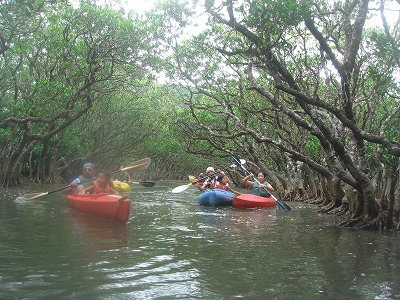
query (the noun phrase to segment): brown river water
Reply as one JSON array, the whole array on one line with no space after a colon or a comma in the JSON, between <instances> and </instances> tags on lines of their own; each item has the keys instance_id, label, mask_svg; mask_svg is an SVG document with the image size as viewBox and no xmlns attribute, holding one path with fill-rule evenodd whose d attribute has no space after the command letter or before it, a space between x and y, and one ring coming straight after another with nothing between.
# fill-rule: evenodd
<instances>
[{"instance_id":1,"label":"brown river water","mask_svg":"<svg viewBox=\"0 0 400 300\"><path fill-rule=\"evenodd\" d=\"M231 207L219 208L202 207L195 201L199 192L192 187L178 194L171 193L172 188L186 183L178 182L157 182L154 187L133 186L133 191L127 195L133 200L133 209L129 222L124 225L111 221L82 214L67 206L65 197L61 191L28 201L24 195L58 189L60 185L26 185L16 188L0 189L0 299L308 299L400 299L400 237L398 231L358 231L339 228L335 226L341 219L316 213L318 207L302 203L288 203L292 208L291 212L274 208L239 210Z\"/></svg>"}]
</instances>

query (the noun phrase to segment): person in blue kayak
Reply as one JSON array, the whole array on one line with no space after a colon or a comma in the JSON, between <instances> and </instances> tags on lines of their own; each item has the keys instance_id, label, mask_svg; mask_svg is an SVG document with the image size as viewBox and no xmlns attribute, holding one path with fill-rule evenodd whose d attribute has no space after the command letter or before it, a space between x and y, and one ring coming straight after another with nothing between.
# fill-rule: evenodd
<instances>
[{"instance_id":1,"label":"person in blue kayak","mask_svg":"<svg viewBox=\"0 0 400 300\"><path fill-rule=\"evenodd\" d=\"M257 173L257 181L252 181L248 180L252 177L252 178L256 177L252 174L251 174L243 178L243 183L248 186L251 187L251 193L257 195L267 197L271 196L269 192L274 192L275 190L270 183L267 182L265 178L265 174L261 171Z\"/></svg>"},{"instance_id":2,"label":"person in blue kayak","mask_svg":"<svg viewBox=\"0 0 400 300\"><path fill-rule=\"evenodd\" d=\"M206 170L206 174L202 185L198 185L198 187L201 191L205 191L203 190L214 188L216 177L215 171L213 167L208 167Z\"/></svg>"},{"instance_id":3,"label":"person in blue kayak","mask_svg":"<svg viewBox=\"0 0 400 300\"><path fill-rule=\"evenodd\" d=\"M71 182L70 186L65 189L64 190L64 194L71 194L75 193L79 190L83 190L91 185L91 181L95 178L95 168L94 164L90 163L85 163L82 170L82 174L80 175Z\"/></svg>"},{"instance_id":4,"label":"person in blue kayak","mask_svg":"<svg viewBox=\"0 0 400 300\"><path fill-rule=\"evenodd\" d=\"M222 175L226 175L225 174L222 170L218 169L216 173L213 167L208 167L206 170L206 176L204 179L204 180L203 184L198 186L201 191L203 191L207 189L211 189L215 188L216 183L218 178L218 176ZM231 182L229 178L227 178L228 185L229 184L231 184Z\"/></svg>"},{"instance_id":5,"label":"person in blue kayak","mask_svg":"<svg viewBox=\"0 0 400 300\"><path fill-rule=\"evenodd\" d=\"M229 184L231 182L228 176L224 174L219 174L217 177L217 182L216 180L215 188L229 191L237 195L240 195L241 193L231 188Z\"/></svg>"}]
</instances>

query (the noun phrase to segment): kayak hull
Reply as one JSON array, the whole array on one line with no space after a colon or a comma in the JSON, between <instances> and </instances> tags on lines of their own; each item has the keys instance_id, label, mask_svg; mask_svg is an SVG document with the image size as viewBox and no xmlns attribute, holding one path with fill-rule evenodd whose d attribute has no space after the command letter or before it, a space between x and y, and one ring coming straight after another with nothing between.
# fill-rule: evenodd
<instances>
[{"instance_id":1,"label":"kayak hull","mask_svg":"<svg viewBox=\"0 0 400 300\"><path fill-rule=\"evenodd\" d=\"M131 200L124 196L112 194L90 194L80 195L75 194L71 195L67 195L67 201L68 205L84 213L108 219L117 221L123 224L125 224L129 218L132 204Z\"/></svg>"},{"instance_id":2,"label":"kayak hull","mask_svg":"<svg viewBox=\"0 0 400 300\"><path fill-rule=\"evenodd\" d=\"M277 205L277 204L273 197L262 197L257 195L249 194L240 194L242 195L238 195L233 198L233 206L236 208L254 208L273 207Z\"/></svg>"},{"instance_id":3,"label":"kayak hull","mask_svg":"<svg viewBox=\"0 0 400 300\"><path fill-rule=\"evenodd\" d=\"M232 206L234 194L228 191L227 191L220 189L212 189L207 191L206 191L201 194L197 197L197 199L200 205L213 207L228 206Z\"/></svg>"},{"instance_id":4,"label":"kayak hull","mask_svg":"<svg viewBox=\"0 0 400 300\"><path fill-rule=\"evenodd\" d=\"M131 187L128 183L115 180L113 182L115 190L119 192L131 192Z\"/></svg>"}]
</instances>

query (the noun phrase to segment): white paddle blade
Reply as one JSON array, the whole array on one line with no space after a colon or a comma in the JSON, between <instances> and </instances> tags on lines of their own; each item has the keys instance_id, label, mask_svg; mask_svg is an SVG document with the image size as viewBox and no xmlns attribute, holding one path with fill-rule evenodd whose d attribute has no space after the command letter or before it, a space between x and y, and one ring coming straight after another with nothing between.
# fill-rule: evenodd
<instances>
[{"instance_id":1,"label":"white paddle blade","mask_svg":"<svg viewBox=\"0 0 400 300\"><path fill-rule=\"evenodd\" d=\"M149 158L147 158L137 161L131 165L126 167L120 170L124 171L128 170L133 171L140 171L146 169L150 165L151 161L151 159Z\"/></svg>"},{"instance_id":2,"label":"white paddle blade","mask_svg":"<svg viewBox=\"0 0 400 300\"><path fill-rule=\"evenodd\" d=\"M240 162L242 165L246 164L246 160L242 159L240 159Z\"/></svg>"},{"instance_id":3,"label":"white paddle blade","mask_svg":"<svg viewBox=\"0 0 400 300\"><path fill-rule=\"evenodd\" d=\"M190 186L193 184L187 184L189 185L185 185L179 186L177 187L172 190L172 193L179 193L185 190Z\"/></svg>"}]
</instances>

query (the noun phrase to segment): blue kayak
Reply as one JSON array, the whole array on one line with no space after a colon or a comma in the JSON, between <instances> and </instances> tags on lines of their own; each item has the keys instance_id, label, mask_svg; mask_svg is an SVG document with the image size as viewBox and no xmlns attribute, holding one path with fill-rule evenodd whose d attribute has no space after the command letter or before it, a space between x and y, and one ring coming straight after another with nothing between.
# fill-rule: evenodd
<instances>
[{"instance_id":1,"label":"blue kayak","mask_svg":"<svg viewBox=\"0 0 400 300\"><path fill-rule=\"evenodd\" d=\"M204 192L197 197L199 204L205 206L217 207L220 206L232 206L233 204L233 198L236 194L220 189L211 189Z\"/></svg>"}]
</instances>

